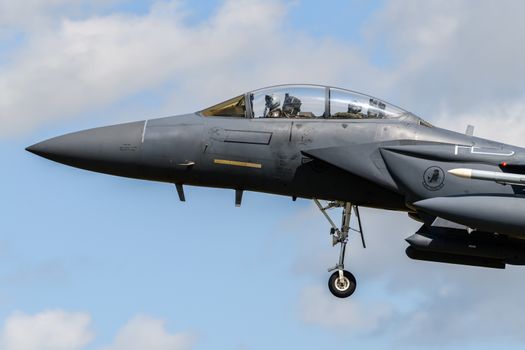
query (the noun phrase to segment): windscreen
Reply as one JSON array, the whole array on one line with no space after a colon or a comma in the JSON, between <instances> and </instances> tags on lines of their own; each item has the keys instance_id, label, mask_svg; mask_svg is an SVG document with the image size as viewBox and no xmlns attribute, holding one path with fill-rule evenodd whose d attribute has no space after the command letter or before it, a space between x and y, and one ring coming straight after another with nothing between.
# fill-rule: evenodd
<instances>
[{"instance_id":1,"label":"windscreen","mask_svg":"<svg viewBox=\"0 0 525 350\"><path fill-rule=\"evenodd\" d=\"M241 95L218 104L201 111L201 114L205 116L214 116L237 117L245 117L246 113L245 99L244 95Z\"/></svg>"}]
</instances>

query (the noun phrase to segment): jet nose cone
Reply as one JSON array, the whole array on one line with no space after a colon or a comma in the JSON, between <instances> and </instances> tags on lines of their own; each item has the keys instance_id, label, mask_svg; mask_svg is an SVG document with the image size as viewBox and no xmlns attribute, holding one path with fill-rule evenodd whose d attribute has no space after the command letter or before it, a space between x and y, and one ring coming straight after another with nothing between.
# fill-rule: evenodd
<instances>
[{"instance_id":1,"label":"jet nose cone","mask_svg":"<svg viewBox=\"0 0 525 350\"><path fill-rule=\"evenodd\" d=\"M81 131L56 137L37 143L26 148L26 150L32 153L54 161L71 165L72 162L84 159L85 160L93 158L97 141L95 138L97 135L96 129Z\"/></svg>"},{"instance_id":2,"label":"jet nose cone","mask_svg":"<svg viewBox=\"0 0 525 350\"><path fill-rule=\"evenodd\" d=\"M137 177L140 164L141 138L145 122L136 122L134 123L122 124L81 131L53 138L37 143L26 148L27 151L51 160L76 167L94 171L123 176Z\"/></svg>"},{"instance_id":3,"label":"jet nose cone","mask_svg":"<svg viewBox=\"0 0 525 350\"><path fill-rule=\"evenodd\" d=\"M48 139L50 140L43 141L27 147L26 146L25 150L34 154L47 158L52 158L52 154L57 154L64 153L57 149L57 145L55 144L54 139Z\"/></svg>"},{"instance_id":4,"label":"jet nose cone","mask_svg":"<svg viewBox=\"0 0 525 350\"><path fill-rule=\"evenodd\" d=\"M40 143L38 143L33 145L32 145L25 148L25 150L32 153L37 155L41 155L42 151L41 153L40 147Z\"/></svg>"}]
</instances>

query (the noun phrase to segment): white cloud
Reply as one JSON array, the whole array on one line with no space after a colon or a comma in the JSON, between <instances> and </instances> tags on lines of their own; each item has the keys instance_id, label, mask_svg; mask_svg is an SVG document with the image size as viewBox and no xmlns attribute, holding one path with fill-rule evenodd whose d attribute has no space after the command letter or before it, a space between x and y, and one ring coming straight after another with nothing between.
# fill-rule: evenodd
<instances>
[{"instance_id":1,"label":"white cloud","mask_svg":"<svg viewBox=\"0 0 525 350\"><path fill-rule=\"evenodd\" d=\"M18 1L0 0L0 29L3 27L12 27L12 26L20 28L35 22L35 21L40 22L48 14L51 9L61 5L67 4L69 0L32 0Z\"/></svg>"},{"instance_id":2,"label":"white cloud","mask_svg":"<svg viewBox=\"0 0 525 350\"><path fill-rule=\"evenodd\" d=\"M385 321L389 321L391 317L392 309L391 305L375 301L371 303L360 302L352 299L342 301L333 297L326 289L319 286L306 287L302 292L299 302L299 310L301 318L306 323L319 325L331 329L338 331L342 329L347 330L355 334L365 334L375 332L385 326Z\"/></svg>"},{"instance_id":3,"label":"white cloud","mask_svg":"<svg viewBox=\"0 0 525 350\"><path fill-rule=\"evenodd\" d=\"M322 283L311 284L301 290L297 304L297 316L302 322L348 336L363 335L376 335L391 342L392 347L401 348L466 344L475 339L474 343L504 340L517 343L525 339L519 327L525 322L521 297L525 292L525 284L520 276L523 268L510 266L505 270L501 270L409 260L404 251L408 244L403 240L418 229L420 224L408 218L406 214L361 208L361 212L368 248L362 250L358 235L352 234L347 252L346 268L354 273L358 282L356 293L347 300L337 299L329 294L325 280L329 277L328 273L320 273L327 267L333 266L338 256L338 249L330 247L327 236L319 234L327 231L328 226L312 205L309 216L302 214L297 226L293 231L301 235L301 252L296 261L293 273L301 272L305 276L325 277Z\"/></svg>"},{"instance_id":4,"label":"white cloud","mask_svg":"<svg viewBox=\"0 0 525 350\"><path fill-rule=\"evenodd\" d=\"M453 117L455 113L462 113L472 110L523 98L525 93L522 82L525 78L525 47L519 44L521 34L525 29L525 24L521 19L521 15L525 10L525 3L505 0L496 2L488 0L476 1L475 5L470 1L457 0L445 2L437 0L424 1L410 0L389 1L385 8L380 11L373 22L367 29L370 40L384 42L387 50L392 56L394 61L391 67L395 76L391 89L408 108L424 114L428 117L445 112Z\"/></svg>"},{"instance_id":5,"label":"white cloud","mask_svg":"<svg viewBox=\"0 0 525 350\"><path fill-rule=\"evenodd\" d=\"M0 116L4 134L25 130L45 121L67 117L108 105L124 97L170 84L177 86L171 95L168 113L183 109L189 111L237 93L262 86L285 82L337 82L351 78L356 80L374 74L374 70L357 49L331 41L311 38L285 29L286 6L281 1L260 1L230 0L225 2L211 18L197 25L187 23L183 6L176 1L156 3L146 15L121 14L93 17L78 20L64 19L55 26L46 26L30 34L24 45L13 53L10 63L0 68Z\"/></svg>"},{"instance_id":6,"label":"white cloud","mask_svg":"<svg viewBox=\"0 0 525 350\"><path fill-rule=\"evenodd\" d=\"M524 138L525 132L525 126L522 121L525 116L525 102L518 100L513 101L501 101L481 107L473 108L466 112L455 114L444 114L436 118L436 123L443 127L462 132L464 132L466 125L470 124L475 126L474 136L486 138L519 146L525 148L525 142Z\"/></svg>"},{"instance_id":7,"label":"white cloud","mask_svg":"<svg viewBox=\"0 0 525 350\"><path fill-rule=\"evenodd\" d=\"M141 350L145 349L152 350L185 350L192 349L196 338L192 334L183 333L171 334L166 331L164 321L145 316L137 316L128 322L119 332L112 346L106 347L100 350Z\"/></svg>"},{"instance_id":8,"label":"white cloud","mask_svg":"<svg viewBox=\"0 0 525 350\"><path fill-rule=\"evenodd\" d=\"M0 0L0 31L3 29L8 29L20 32L26 32L39 31L45 26L51 26L63 17L70 15L78 15L82 13L89 12L88 10L103 9L122 0L30 0L18 1Z\"/></svg>"},{"instance_id":9,"label":"white cloud","mask_svg":"<svg viewBox=\"0 0 525 350\"><path fill-rule=\"evenodd\" d=\"M61 310L52 310L30 315L19 312L11 314L5 321L0 334L0 349L5 350L82 350L94 340L94 334L91 328L91 318L89 314L83 313L71 313ZM132 319L118 332L112 345L100 349L103 350L132 350L136 349L161 350L192 350L196 337L192 334L184 332L171 333L166 330L164 321L141 315Z\"/></svg>"},{"instance_id":10,"label":"white cloud","mask_svg":"<svg viewBox=\"0 0 525 350\"><path fill-rule=\"evenodd\" d=\"M74 16L69 11L57 16L53 9L67 7L64 0L31 1L23 6L15 2L0 1L0 13L16 22L28 17L24 10L49 19L32 32L28 31L23 44L7 54L12 58L0 68L0 136L13 135L48 121L75 116L109 106L124 98L152 90L164 95L166 101L153 110L136 112L125 119L135 119L195 110L237 93L267 85L295 82L325 83L353 88L384 97L433 121L444 115L454 121L457 114L467 114L521 101L525 94L521 81L525 81L525 50L518 44L525 25L519 15L525 11L525 3L480 1L474 6L468 1L429 1L401 0L389 2L364 26L367 43L363 48L341 40L308 37L305 33L291 30L287 23L287 4L279 0L267 1L228 0L209 18L196 24L187 21L188 10L181 1L158 2L145 14L121 14ZM376 42L384 43L383 56L374 59L390 61L386 66L372 63Z\"/></svg>"},{"instance_id":11,"label":"white cloud","mask_svg":"<svg viewBox=\"0 0 525 350\"><path fill-rule=\"evenodd\" d=\"M93 333L89 328L90 319L89 315L82 313L69 313L59 310L43 312L35 315L29 315L22 313L14 313L6 320L0 336L0 348L4 350L72 350L81 349L91 341L93 337Z\"/></svg>"},{"instance_id":12,"label":"white cloud","mask_svg":"<svg viewBox=\"0 0 525 350\"><path fill-rule=\"evenodd\" d=\"M158 109L168 113L202 107L217 99L264 85L288 82L315 82L339 85L395 98L393 102L427 117L437 125L463 131L467 124L476 124L476 135L525 146L523 139L525 52L521 36L525 29L524 21L525 3L516 1L430 1L406 0L390 1L365 28L371 47L377 42L385 42L386 65L379 67L370 62L370 51L359 49L343 41L314 39L286 27L286 5L281 2L227 0L212 17L196 25L187 23L180 2L157 3L146 15L117 14L76 19L54 19L52 26L40 19L65 1L51 0L47 2L32 1L24 6L12 1L0 1L0 23L31 22L26 9L35 10L43 26L38 32L30 32L24 45L14 53L12 63L0 67L0 135L28 130L41 123L106 106L124 97L166 85L175 85L171 100ZM365 284L380 284L385 293L364 299L357 294L350 302L329 299L324 286L309 286L301 294L298 306L300 318L307 323L333 329L334 323L354 332L388 332L393 339L405 344L408 338L425 344L476 337L485 341L505 336L523 339L519 326L525 322L521 300L525 289L518 267L502 271L411 261L404 255L405 239L419 227L402 214L362 210L370 250L360 250L358 239L349 249L349 267L358 277L358 294ZM301 215L301 253L293 272L307 274L335 264L337 250L330 248L322 218L309 209L307 215ZM125 326L109 349L118 349L141 341L132 337L140 333L144 342L154 333L168 345L183 338L167 333L160 321L139 317Z\"/></svg>"}]
</instances>

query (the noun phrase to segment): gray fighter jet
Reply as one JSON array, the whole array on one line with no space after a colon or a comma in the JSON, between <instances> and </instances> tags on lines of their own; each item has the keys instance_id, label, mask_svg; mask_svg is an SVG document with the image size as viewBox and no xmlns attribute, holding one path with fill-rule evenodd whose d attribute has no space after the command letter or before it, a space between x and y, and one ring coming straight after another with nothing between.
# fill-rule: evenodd
<instances>
[{"instance_id":1,"label":"gray fighter jet","mask_svg":"<svg viewBox=\"0 0 525 350\"><path fill-rule=\"evenodd\" d=\"M57 137L29 146L27 150L43 157L71 166L108 174L175 184L180 200L185 201L183 185L229 188L235 190L235 205L241 205L243 190L255 191L313 200L330 223L333 246L340 244L339 259L329 280L330 291L337 297L348 297L355 291L356 283L354 276L344 269L345 249L350 231L356 231L365 245L359 212L360 206L407 212L409 217L422 223L422 227L408 238L407 255L413 259L505 269L506 264L525 265L525 149L475 137L470 126L464 134L438 128L413 114L374 97L343 89L312 85L282 85L249 92L198 112L185 115L141 121L86 130ZM342 224L337 226L329 214L329 209L342 208ZM355 230L349 225L352 212L356 217Z\"/></svg>"}]
</instances>

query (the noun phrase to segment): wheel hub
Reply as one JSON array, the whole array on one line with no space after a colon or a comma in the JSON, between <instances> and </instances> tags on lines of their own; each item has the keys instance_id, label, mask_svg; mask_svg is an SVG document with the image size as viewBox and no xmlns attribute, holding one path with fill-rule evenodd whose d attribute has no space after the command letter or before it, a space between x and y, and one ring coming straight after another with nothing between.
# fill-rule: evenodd
<instances>
[{"instance_id":1,"label":"wheel hub","mask_svg":"<svg viewBox=\"0 0 525 350\"><path fill-rule=\"evenodd\" d=\"M343 276L344 277L338 277L335 281L335 287L337 290L342 292L346 291L349 287L350 286L350 282L348 278Z\"/></svg>"}]
</instances>

